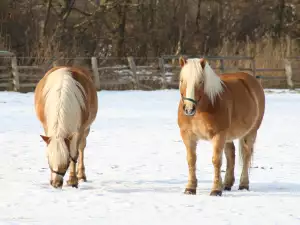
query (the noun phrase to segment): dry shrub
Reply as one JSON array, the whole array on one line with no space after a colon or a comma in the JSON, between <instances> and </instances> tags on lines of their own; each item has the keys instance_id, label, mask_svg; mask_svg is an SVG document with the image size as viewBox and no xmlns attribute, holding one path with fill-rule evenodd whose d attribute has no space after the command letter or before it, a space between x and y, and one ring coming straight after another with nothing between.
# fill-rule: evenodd
<instances>
[{"instance_id":1,"label":"dry shrub","mask_svg":"<svg viewBox=\"0 0 300 225\"><path fill-rule=\"evenodd\" d=\"M259 71L259 69L284 69L284 58L296 56L300 53L300 50L295 40L291 40L291 38L287 36L278 40L273 40L270 36L266 35L258 42L252 42L248 40L243 43L239 43L225 39L223 43L218 52L218 55L223 56L230 56L234 55L245 56L250 56L255 58L256 67L257 71L256 75L259 75L269 77L280 77L285 76L284 72L280 71ZM237 61L233 60L229 60L225 62L225 68L230 68L229 71L233 71L239 68L251 68L251 61L247 60L239 60ZM285 79L263 79L262 82L264 87L273 88L279 87L283 88L287 87Z\"/></svg>"}]
</instances>

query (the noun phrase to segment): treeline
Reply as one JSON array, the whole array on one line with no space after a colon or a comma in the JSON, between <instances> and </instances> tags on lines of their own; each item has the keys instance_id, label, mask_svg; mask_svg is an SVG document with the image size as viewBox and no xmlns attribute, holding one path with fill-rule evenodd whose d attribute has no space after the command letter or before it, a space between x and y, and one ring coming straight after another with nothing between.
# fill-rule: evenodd
<instances>
[{"instance_id":1,"label":"treeline","mask_svg":"<svg viewBox=\"0 0 300 225\"><path fill-rule=\"evenodd\" d=\"M294 0L159 0L0 0L0 49L12 51L21 56L46 57L110 56L117 57L125 57L129 55L137 57L153 57L161 55L186 54L233 55L276 54L272 51L285 55L298 54L298 47L297 40L300 35L300 0ZM265 45L268 45L268 54L266 50Z\"/></svg>"}]
</instances>

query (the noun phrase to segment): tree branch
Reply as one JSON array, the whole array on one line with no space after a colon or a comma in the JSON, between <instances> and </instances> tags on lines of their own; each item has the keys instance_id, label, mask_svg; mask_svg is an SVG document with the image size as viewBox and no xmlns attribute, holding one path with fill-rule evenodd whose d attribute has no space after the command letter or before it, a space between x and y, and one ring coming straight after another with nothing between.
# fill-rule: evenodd
<instances>
[{"instance_id":1,"label":"tree branch","mask_svg":"<svg viewBox=\"0 0 300 225\"><path fill-rule=\"evenodd\" d=\"M47 35L46 34L46 28L49 20L50 12L52 4L52 0L48 0L47 9L46 15L43 28L43 36Z\"/></svg>"}]
</instances>

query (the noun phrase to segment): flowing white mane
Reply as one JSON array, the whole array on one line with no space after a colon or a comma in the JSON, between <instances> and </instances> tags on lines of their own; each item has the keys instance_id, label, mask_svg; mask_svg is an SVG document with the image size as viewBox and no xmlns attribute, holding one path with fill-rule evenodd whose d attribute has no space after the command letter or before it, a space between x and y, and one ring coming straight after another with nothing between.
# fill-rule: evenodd
<instances>
[{"instance_id":1,"label":"flowing white mane","mask_svg":"<svg viewBox=\"0 0 300 225\"><path fill-rule=\"evenodd\" d=\"M85 105L84 96L85 91L80 83L73 79L71 72L66 68L61 68L51 73L47 78L43 91L45 98L45 111L48 129L48 136L65 137L79 128L81 124L81 109L85 109Z\"/></svg>"},{"instance_id":2,"label":"flowing white mane","mask_svg":"<svg viewBox=\"0 0 300 225\"><path fill-rule=\"evenodd\" d=\"M73 79L72 74L67 68L61 68L48 75L43 91L43 95L45 96L45 117L47 121L47 135L52 139L48 147L48 152L49 160L52 165L53 169L57 169L58 165L64 162L68 161L69 153L66 145L64 139L74 132L78 131L81 125L81 111L86 108L85 103L85 93L84 89L80 83Z\"/></svg>"},{"instance_id":3,"label":"flowing white mane","mask_svg":"<svg viewBox=\"0 0 300 225\"><path fill-rule=\"evenodd\" d=\"M201 63L199 58L191 58L193 59L188 59L185 64L182 68L180 76L181 76L181 82L186 84L187 86L187 95L189 92L189 95L193 95L193 96L186 96L189 97L193 97L194 99L194 92L195 87L198 87L202 82L204 85L204 92L208 97L212 104L214 104L215 98L223 92L223 82L217 74L212 69L207 61L205 61L205 65L203 70Z\"/></svg>"}]
</instances>

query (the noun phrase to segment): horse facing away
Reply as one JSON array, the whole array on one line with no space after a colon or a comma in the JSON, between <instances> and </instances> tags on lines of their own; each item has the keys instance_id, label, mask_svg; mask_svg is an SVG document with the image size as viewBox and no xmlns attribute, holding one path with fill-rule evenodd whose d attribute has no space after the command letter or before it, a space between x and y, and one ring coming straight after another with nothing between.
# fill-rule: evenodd
<instances>
[{"instance_id":1,"label":"horse facing away","mask_svg":"<svg viewBox=\"0 0 300 225\"><path fill-rule=\"evenodd\" d=\"M36 114L43 126L46 135L40 135L47 145L47 155L49 167L51 171L50 184L56 188L61 188L63 184L63 178L70 165L68 185L74 187L78 187L78 180L86 181L85 167L84 162L84 150L86 146L86 139L89 133L91 124L93 123L96 117L98 109L98 101L97 92L90 74L85 70L73 67L54 67L46 73L44 77L38 83L35 90L35 108ZM76 167L78 156L79 158L77 174L76 173Z\"/></svg>"},{"instance_id":2,"label":"horse facing away","mask_svg":"<svg viewBox=\"0 0 300 225\"><path fill-rule=\"evenodd\" d=\"M254 144L256 139L257 133L263 119L265 110L265 98L264 91L261 85L254 76L243 72L229 73L218 76L213 70L205 59L201 59L195 58L187 60L181 57L179 61L181 67L179 88L180 88L181 99L178 108L178 123L180 130L181 136L187 151L188 173L188 182L185 190L185 194L196 194L197 183L196 170L196 148L198 140L202 140L211 141L213 148L212 162L214 167L214 177L213 184L210 195L215 196L222 196L222 189L230 191L235 181L234 173L235 161L235 148L233 140L239 139L240 155L243 163L239 186L239 190L245 189L249 190L249 174L248 174L253 153ZM224 184L222 181L221 173L222 157L224 147L227 164Z\"/></svg>"}]
</instances>

